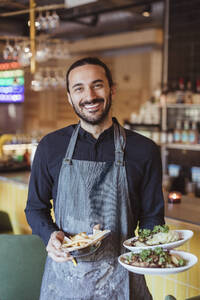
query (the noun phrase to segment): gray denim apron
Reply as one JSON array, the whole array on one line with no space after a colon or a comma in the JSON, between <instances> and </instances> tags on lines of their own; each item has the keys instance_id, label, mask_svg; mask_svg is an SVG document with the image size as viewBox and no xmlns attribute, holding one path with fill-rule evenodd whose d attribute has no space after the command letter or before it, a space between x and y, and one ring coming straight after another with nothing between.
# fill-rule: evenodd
<instances>
[{"instance_id":1,"label":"gray denim apron","mask_svg":"<svg viewBox=\"0 0 200 300\"><path fill-rule=\"evenodd\" d=\"M95 224L101 224L101 229L110 229L111 233L102 243L101 247L94 254L78 259L78 265L74 266L72 262L58 263L47 257L41 290L40 300L68 300L72 299L83 300L126 300L130 299L130 290L133 290L131 299L140 300L145 300L152 299L149 293L143 276L133 274L131 281L131 288L129 282L130 278L128 272L118 263L117 258L124 250L122 244L124 240L133 235L133 217L129 200L128 189L124 159L125 137L124 129L114 120L115 162L100 162L76 160L72 159L77 139L80 124L78 124L73 133L64 159L60 170L56 203L55 212L56 223L60 229L68 234L72 235L82 232L92 233L92 229Z\"/></svg>"}]
</instances>

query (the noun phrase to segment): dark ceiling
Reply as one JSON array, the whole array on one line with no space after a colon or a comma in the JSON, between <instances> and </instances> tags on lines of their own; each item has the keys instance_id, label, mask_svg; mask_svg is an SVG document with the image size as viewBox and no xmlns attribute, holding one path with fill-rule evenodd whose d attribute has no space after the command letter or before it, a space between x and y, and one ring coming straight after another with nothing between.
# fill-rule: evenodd
<instances>
[{"instance_id":1,"label":"dark ceiling","mask_svg":"<svg viewBox=\"0 0 200 300\"><path fill-rule=\"evenodd\" d=\"M163 24L163 20L164 0L101 0L69 8L64 7L64 0L60 0L53 3L49 0L35 0L37 10L45 6L45 10L43 16L49 10L52 14L51 5L57 5L56 12L60 18L60 24L58 28L45 31L37 32L37 36L44 34L51 38L61 39L71 41L82 39L90 37L107 35L112 34L137 30L148 28L162 28ZM29 37L29 28L27 24L29 19L29 12L18 14L21 11L29 9L29 0L12 1L0 0L0 38L4 40L4 37L14 36ZM141 14L145 8L151 9L151 14L149 17L145 17ZM10 16L5 16L5 14L14 12L17 14ZM36 18L40 12L36 11Z\"/></svg>"}]
</instances>

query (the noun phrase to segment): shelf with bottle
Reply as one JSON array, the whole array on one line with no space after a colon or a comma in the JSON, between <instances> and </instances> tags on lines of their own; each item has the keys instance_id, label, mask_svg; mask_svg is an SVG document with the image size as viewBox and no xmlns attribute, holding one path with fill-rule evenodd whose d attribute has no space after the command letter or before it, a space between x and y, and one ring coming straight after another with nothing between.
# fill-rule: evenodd
<instances>
[{"instance_id":1,"label":"shelf with bottle","mask_svg":"<svg viewBox=\"0 0 200 300\"><path fill-rule=\"evenodd\" d=\"M200 167L198 166L189 166L171 163L169 163L168 166L168 173L167 177L165 174L164 179L163 186L164 190L168 192L173 191L177 191L184 195L188 195L191 197L200 197Z\"/></svg>"},{"instance_id":2,"label":"shelf with bottle","mask_svg":"<svg viewBox=\"0 0 200 300\"><path fill-rule=\"evenodd\" d=\"M189 105L187 106L194 105L200 105L200 80L198 77L194 83L190 80L184 80L183 78L179 78L177 84L172 83L170 87L166 84L164 85L160 98L160 104L163 106L168 105L177 105L177 107L183 105Z\"/></svg>"},{"instance_id":3,"label":"shelf with bottle","mask_svg":"<svg viewBox=\"0 0 200 300\"><path fill-rule=\"evenodd\" d=\"M159 124L141 123L133 123L127 120L125 120L124 123L124 128L137 132L140 134L144 135L144 136L153 140L158 144L160 143L160 139L161 125Z\"/></svg>"},{"instance_id":4,"label":"shelf with bottle","mask_svg":"<svg viewBox=\"0 0 200 300\"><path fill-rule=\"evenodd\" d=\"M193 121L191 121L187 119L177 119L175 125L176 123L175 128L171 128L164 131L166 135L165 141L162 144L163 147L170 149L190 150L193 151L200 151L200 141L199 122Z\"/></svg>"},{"instance_id":5,"label":"shelf with bottle","mask_svg":"<svg viewBox=\"0 0 200 300\"><path fill-rule=\"evenodd\" d=\"M32 162L32 158L38 143L38 138L35 136L30 135L26 134L10 134L4 135L6 134L2 135L0 141L1 141L0 146L0 172L7 172L21 170L29 170Z\"/></svg>"},{"instance_id":6,"label":"shelf with bottle","mask_svg":"<svg viewBox=\"0 0 200 300\"><path fill-rule=\"evenodd\" d=\"M163 103L159 103L158 106L158 107L163 108L178 108L176 109L183 108L192 108L196 109L194 108L200 109L200 104L196 104L192 103L188 104L189 103L170 103L164 102L166 103L161 104Z\"/></svg>"},{"instance_id":7,"label":"shelf with bottle","mask_svg":"<svg viewBox=\"0 0 200 300\"><path fill-rule=\"evenodd\" d=\"M190 151L200 151L200 144L191 145L187 144L180 144L170 143L166 143L165 146L166 148L171 149L189 150Z\"/></svg>"}]
</instances>

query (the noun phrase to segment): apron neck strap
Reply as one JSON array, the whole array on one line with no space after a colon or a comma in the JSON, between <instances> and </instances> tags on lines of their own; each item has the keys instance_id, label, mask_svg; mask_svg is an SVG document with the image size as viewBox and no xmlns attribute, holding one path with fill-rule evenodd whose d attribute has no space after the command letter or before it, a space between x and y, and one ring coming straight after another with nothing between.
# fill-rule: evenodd
<instances>
[{"instance_id":1,"label":"apron neck strap","mask_svg":"<svg viewBox=\"0 0 200 300\"><path fill-rule=\"evenodd\" d=\"M126 142L126 138L124 129L120 125L116 119L117 118L113 118L114 134L115 154L115 164L118 165L123 165L124 163L124 151ZM75 128L72 134L66 153L64 160L66 162L69 164L71 164L72 158L74 151L80 127L80 121Z\"/></svg>"},{"instance_id":2,"label":"apron neck strap","mask_svg":"<svg viewBox=\"0 0 200 300\"><path fill-rule=\"evenodd\" d=\"M115 164L118 165L123 165L124 163L124 153L126 142L126 137L124 128L119 124L116 118L113 118L114 131L114 135L115 151Z\"/></svg>"},{"instance_id":3,"label":"apron neck strap","mask_svg":"<svg viewBox=\"0 0 200 300\"><path fill-rule=\"evenodd\" d=\"M72 158L74 151L77 139L80 126L80 121L76 126L74 130L70 139L70 140L65 156L64 161L68 163L69 164L71 164Z\"/></svg>"}]
</instances>

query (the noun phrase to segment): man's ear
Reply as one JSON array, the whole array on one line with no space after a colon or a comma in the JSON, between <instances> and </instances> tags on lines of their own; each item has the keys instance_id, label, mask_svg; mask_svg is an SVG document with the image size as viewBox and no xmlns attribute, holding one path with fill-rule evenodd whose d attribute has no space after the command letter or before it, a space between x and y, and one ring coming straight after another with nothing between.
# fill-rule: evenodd
<instances>
[{"instance_id":1,"label":"man's ear","mask_svg":"<svg viewBox=\"0 0 200 300\"><path fill-rule=\"evenodd\" d=\"M68 102L72 105L71 97L69 92L67 92Z\"/></svg>"},{"instance_id":2,"label":"man's ear","mask_svg":"<svg viewBox=\"0 0 200 300\"><path fill-rule=\"evenodd\" d=\"M114 96L115 96L116 92L116 85L114 84L111 88L111 95Z\"/></svg>"}]
</instances>

